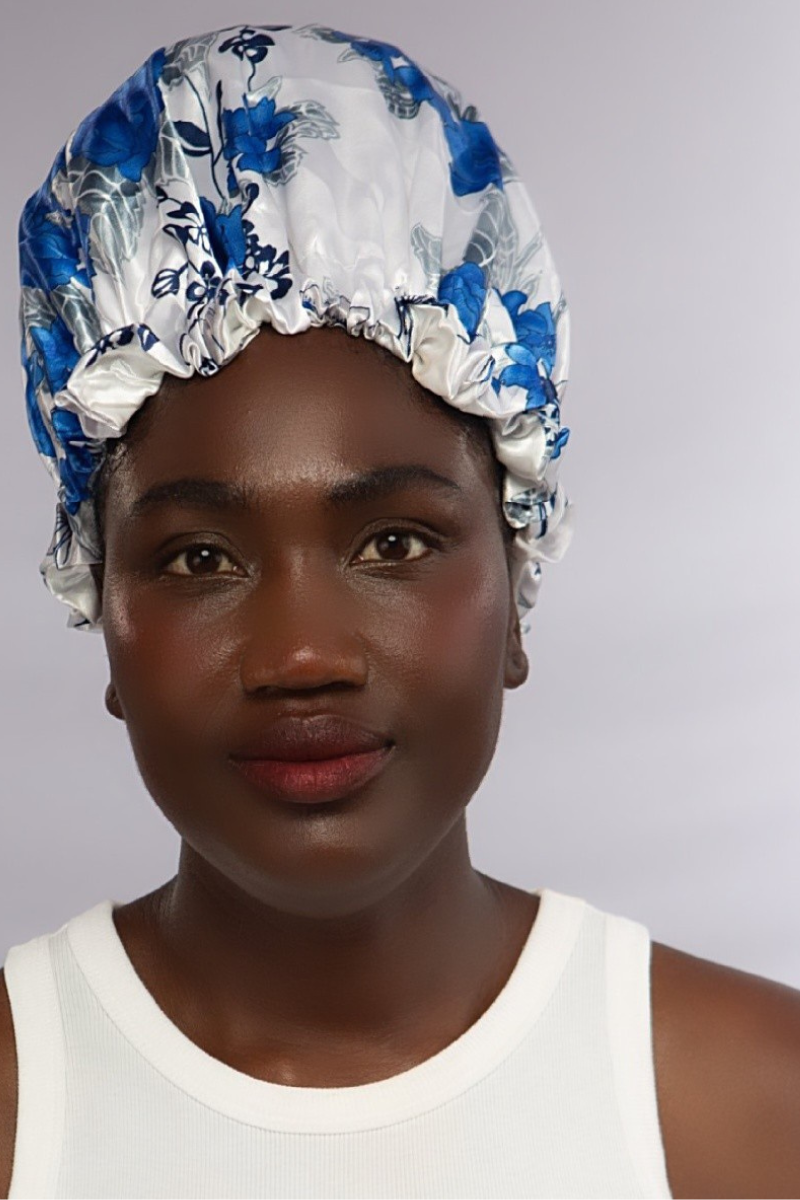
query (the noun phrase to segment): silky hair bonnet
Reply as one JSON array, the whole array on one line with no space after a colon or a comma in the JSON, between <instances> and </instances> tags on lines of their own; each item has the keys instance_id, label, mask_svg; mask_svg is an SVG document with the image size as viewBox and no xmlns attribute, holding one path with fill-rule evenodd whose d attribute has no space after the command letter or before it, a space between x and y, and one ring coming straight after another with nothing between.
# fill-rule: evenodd
<instances>
[{"instance_id":1,"label":"silky hair bonnet","mask_svg":"<svg viewBox=\"0 0 800 1200\"><path fill-rule=\"evenodd\" d=\"M284 335L328 325L374 341L407 363L416 381L456 408L486 418L503 472L503 517L516 531L510 546L512 581L520 619L535 604L543 561L557 561L569 541L572 512L556 472L569 432L559 421L568 363L568 312L552 259L525 187L476 111L443 79L424 71L396 47L318 26L239 26L183 40L156 52L77 128L58 154L44 183L25 205L20 224L22 358L28 420L37 450L57 486L55 530L40 570L48 589L70 608L69 627L101 629L101 603L89 565L103 560L92 490L110 440L123 436L128 421L168 376L213 375L243 349L265 323Z\"/></svg>"}]
</instances>

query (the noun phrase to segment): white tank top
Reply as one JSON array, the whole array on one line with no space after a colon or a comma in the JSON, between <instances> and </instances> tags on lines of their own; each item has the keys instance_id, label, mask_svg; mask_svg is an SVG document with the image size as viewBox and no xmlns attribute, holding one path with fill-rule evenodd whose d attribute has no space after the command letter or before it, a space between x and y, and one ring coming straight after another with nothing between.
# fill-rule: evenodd
<instances>
[{"instance_id":1,"label":"white tank top","mask_svg":"<svg viewBox=\"0 0 800 1200\"><path fill-rule=\"evenodd\" d=\"M204 1053L169 1020L136 974L111 917L118 901L104 900L58 929L9 949L5 966L19 1060L18 1120L10 1198L326 1198L390 1198L671 1197L658 1116L651 1034L650 937L644 925L597 909L581 899L541 887L539 912L512 973L495 1001L465 1033L433 1057L389 1079L343 1088L298 1087L257 1080Z\"/></svg>"}]
</instances>

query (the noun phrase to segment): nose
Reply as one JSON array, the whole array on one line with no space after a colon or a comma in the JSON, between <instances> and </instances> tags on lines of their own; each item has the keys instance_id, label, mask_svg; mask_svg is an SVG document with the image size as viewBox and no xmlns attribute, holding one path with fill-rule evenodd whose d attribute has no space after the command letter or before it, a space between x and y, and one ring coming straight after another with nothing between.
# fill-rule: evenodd
<instances>
[{"instance_id":1,"label":"nose","mask_svg":"<svg viewBox=\"0 0 800 1200\"><path fill-rule=\"evenodd\" d=\"M267 688L286 690L305 690L343 684L363 687L368 677L368 660L363 637L358 628L357 604L345 581L329 565L313 567L308 562L301 568L273 574L272 578L263 581L251 598L240 664L241 686L247 694Z\"/></svg>"}]
</instances>

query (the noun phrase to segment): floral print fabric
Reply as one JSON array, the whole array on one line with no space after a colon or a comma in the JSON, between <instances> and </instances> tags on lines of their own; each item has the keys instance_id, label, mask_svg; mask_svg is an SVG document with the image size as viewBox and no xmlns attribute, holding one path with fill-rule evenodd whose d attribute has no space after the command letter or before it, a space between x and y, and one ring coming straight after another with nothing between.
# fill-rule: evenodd
<instances>
[{"instance_id":1,"label":"floral print fabric","mask_svg":"<svg viewBox=\"0 0 800 1200\"><path fill-rule=\"evenodd\" d=\"M559 559L569 539L571 511L556 473L568 432L559 419L568 361L568 313L550 253L524 185L478 114L449 84L419 67L396 47L318 26L231 27L160 49L73 133L21 215L20 244L22 352L28 419L36 447L57 486L55 531L40 570L50 591L69 606L71 627L101 629L99 601L89 566L101 560L91 489L109 440L122 435L130 418L168 376L212 375L238 354L265 323L285 335L328 324L375 341L405 361L418 382L457 408L488 418L496 454L504 467L504 517L516 529L511 561L520 617L535 603L543 562Z\"/></svg>"}]
</instances>

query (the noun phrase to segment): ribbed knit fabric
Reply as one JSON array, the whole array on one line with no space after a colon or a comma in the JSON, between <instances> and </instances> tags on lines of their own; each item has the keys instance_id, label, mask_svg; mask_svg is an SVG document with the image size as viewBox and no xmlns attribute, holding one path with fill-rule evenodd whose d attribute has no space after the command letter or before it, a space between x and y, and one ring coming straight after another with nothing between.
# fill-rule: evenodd
<instances>
[{"instance_id":1,"label":"ribbed knit fabric","mask_svg":"<svg viewBox=\"0 0 800 1200\"><path fill-rule=\"evenodd\" d=\"M10 949L5 964L20 1070L16 1145L10 1198L104 1198L381 1198L670 1197L657 1105L651 1034L650 937L643 924L605 913L579 898L541 888L538 915L511 976L491 1006L462 1036L428 1060L390 1079L351 1087L323 1088L294 1087L257 1080L204 1053L170 1021L138 978L112 920L117 901L104 900L58 929Z\"/></svg>"}]
</instances>

